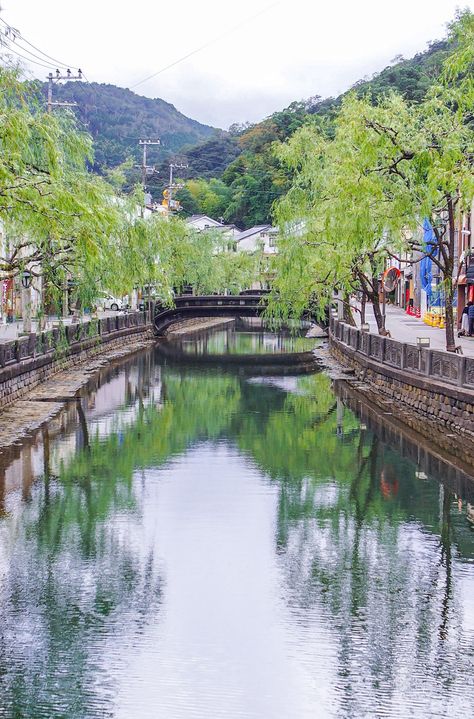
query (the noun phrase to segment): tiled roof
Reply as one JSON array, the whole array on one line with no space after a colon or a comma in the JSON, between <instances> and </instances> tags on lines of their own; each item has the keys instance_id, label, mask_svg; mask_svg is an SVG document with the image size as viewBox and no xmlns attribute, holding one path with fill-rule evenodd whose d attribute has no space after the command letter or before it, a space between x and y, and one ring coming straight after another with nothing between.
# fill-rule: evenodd
<instances>
[{"instance_id":1,"label":"tiled roof","mask_svg":"<svg viewBox=\"0 0 474 719\"><path fill-rule=\"evenodd\" d=\"M235 238L236 241L239 242L242 240L270 229L272 225L262 225L260 226L255 226L238 234Z\"/></svg>"}]
</instances>

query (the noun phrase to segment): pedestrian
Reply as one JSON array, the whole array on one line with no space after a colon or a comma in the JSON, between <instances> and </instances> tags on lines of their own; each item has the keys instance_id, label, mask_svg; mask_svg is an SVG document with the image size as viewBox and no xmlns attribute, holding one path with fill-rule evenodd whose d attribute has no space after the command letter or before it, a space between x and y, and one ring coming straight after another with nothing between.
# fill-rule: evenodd
<instances>
[{"instance_id":1,"label":"pedestrian","mask_svg":"<svg viewBox=\"0 0 474 719\"><path fill-rule=\"evenodd\" d=\"M472 302L468 302L468 304L463 308L461 320L461 326L459 336L464 336L469 334L469 318L468 316L469 306L473 304Z\"/></svg>"},{"instance_id":2,"label":"pedestrian","mask_svg":"<svg viewBox=\"0 0 474 719\"><path fill-rule=\"evenodd\" d=\"M474 304L473 302L469 302L468 312L469 326L469 336L473 336L474 334Z\"/></svg>"}]
</instances>

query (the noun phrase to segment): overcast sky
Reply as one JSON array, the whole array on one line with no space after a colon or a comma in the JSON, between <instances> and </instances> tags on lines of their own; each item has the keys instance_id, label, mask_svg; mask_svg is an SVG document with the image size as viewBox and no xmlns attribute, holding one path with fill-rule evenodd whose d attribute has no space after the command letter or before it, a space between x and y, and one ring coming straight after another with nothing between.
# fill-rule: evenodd
<instances>
[{"instance_id":1,"label":"overcast sky","mask_svg":"<svg viewBox=\"0 0 474 719\"><path fill-rule=\"evenodd\" d=\"M234 122L257 121L295 100L319 94L324 97L339 94L359 79L383 69L397 53L408 57L425 49L429 41L441 38L460 3L455 0L286 0L179 0L175 2L156 0L83 0L77 3L67 3L56 0L1 0L1 19L18 29L26 39L49 55L65 63L82 67L89 81L114 83L150 97L162 97L187 115L205 123L224 128ZM135 83L170 64L203 45L207 48L134 88ZM30 65L35 75L44 77L48 69ZM474 9L474 0L460 4Z\"/></svg>"}]
</instances>

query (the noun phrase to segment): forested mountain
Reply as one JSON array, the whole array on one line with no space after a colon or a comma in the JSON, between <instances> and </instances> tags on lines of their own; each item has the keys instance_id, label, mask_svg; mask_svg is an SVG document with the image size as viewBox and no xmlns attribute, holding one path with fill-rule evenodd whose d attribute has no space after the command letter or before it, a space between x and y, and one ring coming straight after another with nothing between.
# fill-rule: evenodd
<instances>
[{"instance_id":1,"label":"forested mountain","mask_svg":"<svg viewBox=\"0 0 474 719\"><path fill-rule=\"evenodd\" d=\"M311 116L330 123L342 101L344 94L336 98L321 99L318 95L304 102L295 102L283 111L277 112L260 123L241 129L236 136L218 139L211 143L204 144L192 151L199 160L199 167L206 169L200 173L201 181L190 180L180 194L184 212L202 212L209 214L212 207L215 216L223 216L226 221L235 223L243 227L270 222L273 203L287 191L290 179L274 157L272 147L274 142L286 140ZM435 42L426 51L406 60L400 57L395 58L392 64L369 79L365 77L351 89L360 94L370 94L374 99L393 89L401 93L410 101L420 101L439 72L447 47L446 42ZM217 149L223 142L235 144L239 155L222 171L221 156ZM190 162L190 177L196 178L194 164ZM208 144L212 152L207 152Z\"/></svg>"},{"instance_id":2,"label":"forested mountain","mask_svg":"<svg viewBox=\"0 0 474 719\"><path fill-rule=\"evenodd\" d=\"M141 151L138 146L138 137L160 137L161 146L150 149L150 160L155 163L172 153L197 144L222 132L187 117L177 110L173 105L158 98L153 99L138 95L127 89L108 84L90 83L77 81L54 86L54 100L77 102L76 115L94 138L95 152L95 169L99 171L105 167L110 168L119 165L130 157L141 159ZM43 90L46 94L46 83Z\"/></svg>"},{"instance_id":3,"label":"forested mountain","mask_svg":"<svg viewBox=\"0 0 474 719\"><path fill-rule=\"evenodd\" d=\"M270 222L273 203L288 190L290 179L274 157L273 143L286 141L311 115L321 122L331 122L344 96L322 99L318 95L306 101L294 102L287 108L254 125L234 126L227 133L202 124L183 115L172 105L160 99L142 97L126 89L106 84L72 82L55 86L55 99L77 101L77 114L95 140L95 169L99 172L118 165L131 157L139 164L142 160L137 138L159 136L162 143L160 147L150 149L149 162L158 166L159 173L149 180L149 188L157 201L168 180L169 159L187 162L188 168L178 172L186 185L178 194L185 214L200 212L219 217L243 227ZM361 94L369 94L375 98L392 89L399 91L410 101L421 101L438 72L446 52L446 42L435 42L425 51L408 60L397 56L391 65L372 77L361 79L352 89ZM130 183L139 180L139 172L136 168L129 176Z\"/></svg>"}]
</instances>

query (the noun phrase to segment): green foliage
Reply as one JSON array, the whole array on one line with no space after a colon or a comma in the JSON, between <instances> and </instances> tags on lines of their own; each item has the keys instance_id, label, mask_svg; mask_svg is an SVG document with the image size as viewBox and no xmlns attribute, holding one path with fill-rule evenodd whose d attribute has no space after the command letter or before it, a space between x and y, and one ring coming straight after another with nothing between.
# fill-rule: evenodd
<instances>
[{"instance_id":1,"label":"green foliage","mask_svg":"<svg viewBox=\"0 0 474 719\"><path fill-rule=\"evenodd\" d=\"M305 307L316 306L322 312L331 299L334 288L347 293L360 288L376 302L378 274L389 251L394 252L416 250L429 252L445 279L447 345L450 350L454 346L452 312L455 218L458 212L468 208L474 194L474 133L470 126L472 106L464 100L470 90L472 55L467 52L472 40L472 14L466 12L451 29L456 41L453 56L448 55L440 81L432 87L423 102L409 103L400 93L390 92L376 99L369 96L360 97L354 92L344 98L331 133L312 122L296 132L286 144L278 148L277 155L293 175L292 188L278 206L277 215L281 228L280 253L276 261L277 272L270 312L277 318L300 313ZM424 248L414 233L424 217L431 218L436 238L436 252Z\"/></svg>"},{"instance_id":2,"label":"green foliage","mask_svg":"<svg viewBox=\"0 0 474 719\"><path fill-rule=\"evenodd\" d=\"M204 214L214 218L218 218L224 215L232 196L230 188L221 180L213 178L209 180L201 179L191 180L187 181L185 187L177 193L177 197L181 202L185 215L198 214Z\"/></svg>"},{"instance_id":3,"label":"green foliage","mask_svg":"<svg viewBox=\"0 0 474 719\"><path fill-rule=\"evenodd\" d=\"M331 135L334 131L334 123L346 93L337 98L322 99L317 96L303 102L295 102L281 112L277 112L262 122L251 126L237 126L232 129L232 142L238 142L241 152L222 172L222 166L215 164L215 174L222 173L222 180L231 190L231 199L223 215L227 221L246 228L256 224L271 223L275 202L284 195L291 185L294 173L276 158L273 149L275 143L285 142L311 117ZM359 97L371 97L373 102L394 90L402 94L407 101L421 101L440 74L443 61L447 56L447 42L432 43L428 50L408 60L397 58L396 62L368 80L363 80L355 85L354 90ZM216 146L212 141L197 148L202 176L209 180L213 165ZM184 209L189 213L206 213L200 202L183 192L182 199ZM210 154L209 162L205 159L208 149ZM194 176L195 170L191 161Z\"/></svg>"},{"instance_id":4,"label":"green foliage","mask_svg":"<svg viewBox=\"0 0 474 719\"><path fill-rule=\"evenodd\" d=\"M237 138L223 133L199 145L188 148L184 147L179 152L185 155L188 166L186 174L187 178L202 178L209 179L213 177L218 177L223 173L227 166L237 158L241 151ZM160 168L160 173L166 177L168 168L166 161Z\"/></svg>"},{"instance_id":5,"label":"green foliage","mask_svg":"<svg viewBox=\"0 0 474 719\"><path fill-rule=\"evenodd\" d=\"M448 53L446 41L439 41L431 43L427 51L416 54L412 59L405 59L401 57L394 58L391 65L375 75L369 80L365 79L355 83L354 88L359 96L370 95L375 98L379 98L393 91L399 92L408 102L419 102L423 100L430 88L437 80L440 74L443 63Z\"/></svg>"},{"instance_id":6,"label":"green foliage","mask_svg":"<svg viewBox=\"0 0 474 719\"><path fill-rule=\"evenodd\" d=\"M93 157L91 136L78 131L73 116L68 113L48 114L37 104L31 88L22 83L14 70L0 69L0 113L1 123L0 146L0 218L7 238L1 250L0 276L13 277L27 265L34 275L47 273L51 281L63 277L74 268L85 266L90 259L98 255L101 245L106 244L120 226L123 218L119 205L115 202L112 187L99 177L90 173L86 167Z\"/></svg>"},{"instance_id":7,"label":"green foliage","mask_svg":"<svg viewBox=\"0 0 474 719\"><path fill-rule=\"evenodd\" d=\"M460 112L471 111L474 104L474 14L468 10L458 12L456 19L450 26L449 37L451 52L445 61L442 79L445 92L449 100ZM472 115L469 120L472 122Z\"/></svg>"}]
</instances>

